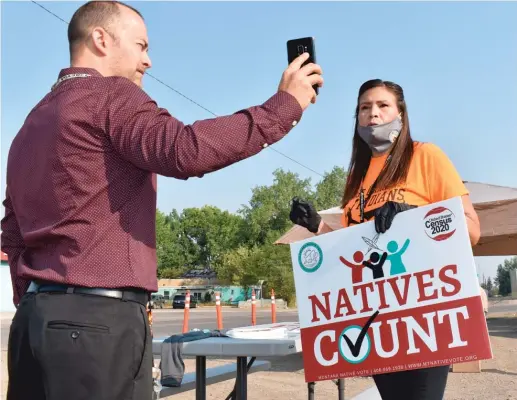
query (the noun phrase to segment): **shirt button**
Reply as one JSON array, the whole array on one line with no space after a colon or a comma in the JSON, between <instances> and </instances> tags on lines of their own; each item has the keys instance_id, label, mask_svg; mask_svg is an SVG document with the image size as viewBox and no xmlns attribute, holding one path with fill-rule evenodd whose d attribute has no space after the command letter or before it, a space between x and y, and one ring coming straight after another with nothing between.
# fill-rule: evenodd
<instances>
[{"instance_id":1,"label":"shirt button","mask_svg":"<svg viewBox=\"0 0 517 400\"><path fill-rule=\"evenodd\" d=\"M267 143L263 144L262 148L263 147L264 148L268 147L268 145Z\"/></svg>"},{"instance_id":2,"label":"shirt button","mask_svg":"<svg viewBox=\"0 0 517 400\"><path fill-rule=\"evenodd\" d=\"M298 121L294 120L292 123L292 125L293 127L297 125Z\"/></svg>"},{"instance_id":3,"label":"shirt button","mask_svg":"<svg viewBox=\"0 0 517 400\"><path fill-rule=\"evenodd\" d=\"M77 339L78 338L80 333L77 331L73 331L71 334L71 336L73 339Z\"/></svg>"}]
</instances>

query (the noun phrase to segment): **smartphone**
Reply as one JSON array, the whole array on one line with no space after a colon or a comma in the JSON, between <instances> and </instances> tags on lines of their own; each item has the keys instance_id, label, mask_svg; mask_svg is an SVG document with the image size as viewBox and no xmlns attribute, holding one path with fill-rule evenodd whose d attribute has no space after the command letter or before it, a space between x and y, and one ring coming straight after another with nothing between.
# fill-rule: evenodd
<instances>
[{"instance_id":1,"label":"smartphone","mask_svg":"<svg viewBox=\"0 0 517 400\"><path fill-rule=\"evenodd\" d=\"M287 41L288 64L292 63L297 57L305 52L309 52L309 58L304 62L303 66L309 63L316 63L315 41L313 37L306 37L304 38L293 39ZM317 95L319 92L319 87L315 84L313 87Z\"/></svg>"}]
</instances>

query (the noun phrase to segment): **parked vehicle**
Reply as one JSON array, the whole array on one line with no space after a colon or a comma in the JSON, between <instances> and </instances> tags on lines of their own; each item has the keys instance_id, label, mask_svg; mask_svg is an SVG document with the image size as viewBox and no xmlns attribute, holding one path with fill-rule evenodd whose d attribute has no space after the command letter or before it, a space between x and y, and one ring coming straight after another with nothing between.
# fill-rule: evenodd
<instances>
[{"instance_id":1,"label":"parked vehicle","mask_svg":"<svg viewBox=\"0 0 517 400\"><path fill-rule=\"evenodd\" d=\"M151 295L150 307L151 309L158 308L163 308L165 303L165 300L163 295L155 293Z\"/></svg>"},{"instance_id":2,"label":"parked vehicle","mask_svg":"<svg viewBox=\"0 0 517 400\"><path fill-rule=\"evenodd\" d=\"M173 309L180 308L184 308L185 306L186 295L175 295L173 299L173 304L172 302ZM192 295L190 298L190 308L197 308L197 301Z\"/></svg>"}]
</instances>

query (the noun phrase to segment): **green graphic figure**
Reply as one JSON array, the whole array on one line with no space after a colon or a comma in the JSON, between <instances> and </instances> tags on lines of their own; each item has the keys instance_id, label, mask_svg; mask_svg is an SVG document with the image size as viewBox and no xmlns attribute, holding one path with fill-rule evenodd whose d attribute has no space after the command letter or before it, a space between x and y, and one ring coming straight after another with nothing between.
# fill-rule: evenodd
<instances>
[{"instance_id":1,"label":"green graphic figure","mask_svg":"<svg viewBox=\"0 0 517 400\"><path fill-rule=\"evenodd\" d=\"M411 240L407 239L401 249L397 253L398 247L398 243L393 240L388 243L387 249L390 253L387 258L390 261L391 265L390 271L390 275L394 275L404 273L407 271L402 261L402 255L406 250Z\"/></svg>"}]
</instances>

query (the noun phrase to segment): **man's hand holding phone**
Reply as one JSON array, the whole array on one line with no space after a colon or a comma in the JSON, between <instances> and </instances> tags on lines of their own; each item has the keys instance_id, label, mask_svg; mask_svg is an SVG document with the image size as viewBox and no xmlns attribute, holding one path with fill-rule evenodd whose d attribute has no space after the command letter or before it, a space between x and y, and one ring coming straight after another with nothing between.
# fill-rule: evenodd
<instances>
[{"instance_id":1,"label":"man's hand holding phone","mask_svg":"<svg viewBox=\"0 0 517 400\"><path fill-rule=\"evenodd\" d=\"M284 72L277 91L284 91L294 96L299 103L302 109L305 110L311 103L315 104L317 96L315 91L312 85L317 85L319 88L323 86L322 70L320 66L313 63L309 63L302 67L303 63L309 58L309 53L305 52L292 61Z\"/></svg>"}]
</instances>

